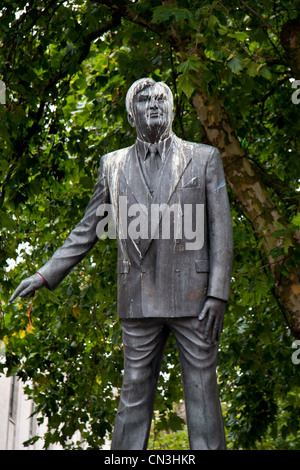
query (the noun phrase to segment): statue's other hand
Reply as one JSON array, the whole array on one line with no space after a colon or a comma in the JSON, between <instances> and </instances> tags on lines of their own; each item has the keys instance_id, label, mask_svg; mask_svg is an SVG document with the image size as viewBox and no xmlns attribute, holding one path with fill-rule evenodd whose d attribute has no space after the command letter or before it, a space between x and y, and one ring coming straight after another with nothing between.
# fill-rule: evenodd
<instances>
[{"instance_id":1,"label":"statue's other hand","mask_svg":"<svg viewBox=\"0 0 300 470\"><path fill-rule=\"evenodd\" d=\"M29 298L33 296L35 292L35 291L40 289L44 286L44 282L43 279L36 274L33 275L23 280L19 285L12 295L9 301L9 302L13 302L18 295L22 298Z\"/></svg>"},{"instance_id":2,"label":"statue's other hand","mask_svg":"<svg viewBox=\"0 0 300 470\"><path fill-rule=\"evenodd\" d=\"M205 328L204 333L204 338L209 340L213 343L219 340L223 329L224 315L227 302L223 300L212 297L208 297L200 314L198 318L201 322L207 316Z\"/></svg>"}]
</instances>

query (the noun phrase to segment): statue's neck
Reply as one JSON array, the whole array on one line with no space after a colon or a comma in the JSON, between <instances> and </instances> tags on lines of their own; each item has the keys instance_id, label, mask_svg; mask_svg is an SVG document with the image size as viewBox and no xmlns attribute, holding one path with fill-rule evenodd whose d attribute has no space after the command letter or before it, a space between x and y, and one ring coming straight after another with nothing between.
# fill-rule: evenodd
<instances>
[{"instance_id":1,"label":"statue's neck","mask_svg":"<svg viewBox=\"0 0 300 470\"><path fill-rule=\"evenodd\" d=\"M137 135L138 139L144 142L151 144L156 144L162 141L167 139L172 133L172 129L168 129L163 132L164 133L147 132L143 132L139 130L137 130Z\"/></svg>"}]
</instances>

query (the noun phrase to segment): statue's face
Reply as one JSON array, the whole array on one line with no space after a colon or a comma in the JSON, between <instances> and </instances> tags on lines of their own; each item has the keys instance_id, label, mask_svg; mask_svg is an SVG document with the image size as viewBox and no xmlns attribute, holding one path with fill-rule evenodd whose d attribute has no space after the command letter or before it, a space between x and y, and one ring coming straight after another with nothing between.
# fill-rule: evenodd
<instances>
[{"instance_id":1,"label":"statue's face","mask_svg":"<svg viewBox=\"0 0 300 470\"><path fill-rule=\"evenodd\" d=\"M171 130L173 118L173 106L171 97L167 93L165 89L159 84L155 84L154 86L150 86L136 94L133 100L133 115L134 124L137 130L138 137L145 141L156 142L165 137Z\"/></svg>"}]
</instances>

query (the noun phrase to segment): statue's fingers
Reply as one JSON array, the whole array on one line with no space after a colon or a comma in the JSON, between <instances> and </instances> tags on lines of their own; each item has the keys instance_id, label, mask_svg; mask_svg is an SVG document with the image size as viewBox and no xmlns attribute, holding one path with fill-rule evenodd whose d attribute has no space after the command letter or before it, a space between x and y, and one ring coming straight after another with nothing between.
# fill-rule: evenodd
<instances>
[{"instance_id":1,"label":"statue's fingers","mask_svg":"<svg viewBox=\"0 0 300 470\"><path fill-rule=\"evenodd\" d=\"M10 303L14 301L17 296L18 295L16 291L14 291L14 292L10 298L9 301Z\"/></svg>"},{"instance_id":2,"label":"statue's fingers","mask_svg":"<svg viewBox=\"0 0 300 470\"><path fill-rule=\"evenodd\" d=\"M213 344L214 343L218 340L219 332L219 323L216 321L215 320L212 330L211 340Z\"/></svg>"},{"instance_id":3,"label":"statue's fingers","mask_svg":"<svg viewBox=\"0 0 300 470\"><path fill-rule=\"evenodd\" d=\"M223 329L224 324L224 320L223 317L220 319L219 319L216 335L216 341L220 341L220 339Z\"/></svg>"},{"instance_id":4,"label":"statue's fingers","mask_svg":"<svg viewBox=\"0 0 300 470\"><path fill-rule=\"evenodd\" d=\"M209 335L212 337L212 330L214 319L213 315L210 313L208 317L208 319L205 327L204 336L204 337L206 340Z\"/></svg>"},{"instance_id":5,"label":"statue's fingers","mask_svg":"<svg viewBox=\"0 0 300 470\"><path fill-rule=\"evenodd\" d=\"M198 318L200 321L204 319L209 309L208 308L204 303L204 306L201 311L198 317Z\"/></svg>"},{"instance_id":6,"label":"statue's fingers","mask_svg":"<svg viewBox=\"0 0 300 470\"><path fill-rule=\"evenodd\" d=\"M30 292L25 294L26 295L22 295L22 298L30 298L34 296L35 292L35 290L31 290Z\"/></svg>"},{"instance_id":7,"label":"statue's fingers","mask_svg":"<svg viewBox=\"0 0 300 470\"><path fill-rule=\"evenodd\" d=\"M16 297L20 295L24 289L25 286L24 285L23 281L22 281L12 295L9 301L9 302L13 302L14 301Z\"/></svg>"},{"instance_id":8,"label":"statue's fingers","mask_svg":"<svg viewBox=\"0 0 300 470\"><path fill-rule=\"evenodd\" d=\"M30 285L29 287L28 287L22 291L19 295L21 296L19 297L25 298L29 298L33 296L35 292L35 289L34 291Z\"/></svg>"}]
</instances>

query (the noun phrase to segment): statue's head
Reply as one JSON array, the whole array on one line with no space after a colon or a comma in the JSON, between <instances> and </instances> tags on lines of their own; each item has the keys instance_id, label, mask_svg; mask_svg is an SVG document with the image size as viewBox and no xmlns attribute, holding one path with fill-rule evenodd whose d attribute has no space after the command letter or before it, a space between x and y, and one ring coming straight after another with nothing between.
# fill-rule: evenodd
<instances>
[{"instance_id":1,"label":"statue's head","mask_svg":"<svg viewBox=\"0 0 300 470\"><path fill-rule=\"evenodd\" d=\"M129 123L136 128L138 137L143 140L149 142L157 142L168 136L172 128L172 122L174 117L173 96L169 87L164 82L156 82L150 78L142 78L133 83L127 92L126 101L126 106Z\"/></svg>"}]
</instances>

